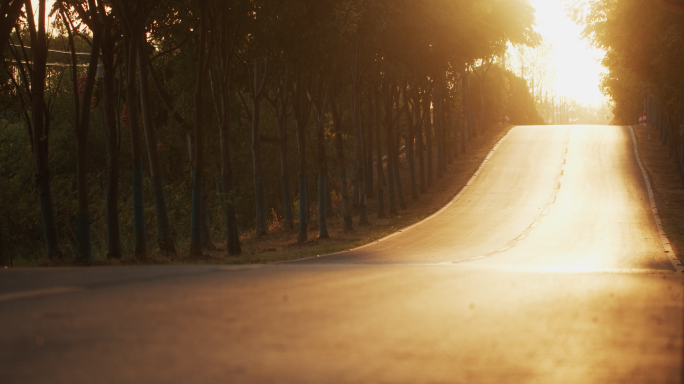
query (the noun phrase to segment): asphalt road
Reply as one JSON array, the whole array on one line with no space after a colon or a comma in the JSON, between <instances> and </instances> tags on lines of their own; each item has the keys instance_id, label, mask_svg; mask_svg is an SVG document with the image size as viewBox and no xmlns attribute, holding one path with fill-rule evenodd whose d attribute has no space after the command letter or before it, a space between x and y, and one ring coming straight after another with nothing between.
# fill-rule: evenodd
<instances>
[{"instance_id":1,"label":"asphalt road","mask_svg":"<svg viewBox=\"0 0 684 384\"><path fill-rule=\"evenodd\" d=\"M684 279L676 272L654 218L647 187L636 159L629 127L517 127L503 140L459 197L436 216L372 245L344 253L288 263L238 267L215 266L0 270L0 383L594 383L682 383L684 315Z\"/></svg>"}]
</instances>

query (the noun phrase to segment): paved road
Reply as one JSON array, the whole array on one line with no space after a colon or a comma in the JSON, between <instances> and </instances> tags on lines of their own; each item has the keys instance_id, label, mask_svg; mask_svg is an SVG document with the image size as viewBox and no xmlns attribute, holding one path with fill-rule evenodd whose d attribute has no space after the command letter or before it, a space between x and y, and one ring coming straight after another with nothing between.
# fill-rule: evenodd
<instances>
[{"instance_id":1,"label":"paved road","mask_svg":"<svg viewBox=\"0 0 684 384\"><path fill-rule=\"evenodd\" d=\"M204 266L0 271L0 383L121 383L125 382L176 383L682 383L684 315L684 280L676 273L666 253L650 205L648 194L634 151L628 127L517 127L506 137L459 198L437 216L381 242L349 252L291 263L238 267Z\"/></svg>"}]
</instances>

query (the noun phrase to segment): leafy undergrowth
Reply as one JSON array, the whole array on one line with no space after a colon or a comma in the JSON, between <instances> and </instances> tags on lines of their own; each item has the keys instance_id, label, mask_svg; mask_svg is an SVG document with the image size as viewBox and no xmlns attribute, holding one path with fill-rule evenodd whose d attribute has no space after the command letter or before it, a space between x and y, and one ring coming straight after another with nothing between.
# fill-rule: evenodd
<instances>
[{"instance_id":1,"label":"leafy undergrowth","mask_svg":"<svg viewBox=\"0 0 684 384\"><path fill-rule=\"evenodd\" d=\"M633 126L636 136L641 160L648 173L652 186L659 214L666 234L675 253L680 260L684 260L682 252L684 248L684 185L676 165L677 156L669 151L667 145L661 143L658 130L651 126Z\"/></svg>"},{"instance_id":2,"label":"leafy undergrowth","mask_svg":"<svg viewBox=\"0 0 684 384\"><path fill-rule=\"evenodd\" d=\"M485 133L473 139L469 144L467 153L462 153L449 164L443 178L435 180L434 186L428 187L428 192L420 195L418 201L412 201L408 163L402 154L400 161L403 188L407 207L393 218L377 219L377 199L368 198L368 216L371 224L366 226L358 226L358 213L354 217L354 230L348 232L342 231L342 217L328 217L329 239L318 239L318 221L315 209L310 218L309 227L309 240L303 243L297 243L297 232L288 231L283 228L282 222L273 221L268 236L257 238L253 232L241 235L242 255L236 257L228 256L225 251L225 241L215 241L216 250L205 250L202 258L189 258L189 244L178 244L179 251L177 255L168 256L157 253L150 254L146 260L127 258L119 260L96 261L94 265L199 264L251 264L283 261L326 254L346 250L372 242L428 217L446 205L464 186L480 165L491 149L513 126L491 126ZM74 265L66 262L42 260L38 265L43 266ZM335 211L339 211L339 201L335 201ZM385 191L385 205L389 199Z\"/></svg>"}]
</instances>

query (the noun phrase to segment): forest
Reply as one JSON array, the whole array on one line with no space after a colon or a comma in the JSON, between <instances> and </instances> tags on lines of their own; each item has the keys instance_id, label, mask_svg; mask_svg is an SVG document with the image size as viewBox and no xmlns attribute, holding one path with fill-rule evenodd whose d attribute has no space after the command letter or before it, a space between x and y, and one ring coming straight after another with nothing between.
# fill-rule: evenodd
<instances>
[{"instance_id":1,"label":"forest","mask_svg":"<svg viewBox=\"0 0 684 384\"><path fill-rule=\"evenodd\" d=\"M0 6L0 38L4 67L0 82L0 265L40 259L81 263L120 258L144 260L154 253L200 259L203 250L221 247L230 258L239 256L244 235L266 238L275 227L294 233L298 242L330 237L329 224L336 217L345 231L370 224L368 204L375 204L377 218L399 215L407 199L416 200L448 171L453 159L466 154L472 139L509 117L511 124L544 124L526 81L503 68L500 60L510 46L535 46L541 40L534 30L534 9L524 0L97 0L2 0ZM604 82L619 107L635 111L646 93L671 122L682 117L673 113L682 97L682 79L674 63L683 53L668 46L682 30L682 22L665 14L641 10L638 0L605 1L606 7L592 12L608 12L611 4L627 17L651 17L658 22L632 24L627 28L594 21L592 39L609 49L609 59L623 64L611 67L611 75L621 78ZM623 45L606 40L615 35L636 37L640 43ZM402 179L399 168L408 170L408 179Z\"/></svg>"}]
</instances>

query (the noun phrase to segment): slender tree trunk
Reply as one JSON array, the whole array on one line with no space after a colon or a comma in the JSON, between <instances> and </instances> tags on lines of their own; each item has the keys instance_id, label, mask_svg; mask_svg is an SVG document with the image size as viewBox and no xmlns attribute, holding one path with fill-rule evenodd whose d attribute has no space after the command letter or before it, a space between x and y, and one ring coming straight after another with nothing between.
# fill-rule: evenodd
<instances>
[{"instance_id":1,"label":"slender tree trunk","mask_svg":"<svg viewBox=\"0 0 684 384\"><path fill-rule=\"evenodd\" d=\"M237 256L241 254L241 248L236 218L235 199L235 190L233 178L232 163L230 147L229 128L223 127L221 134L222 160L222 186L220 190L225 198L226 209L224 213L226 222L227 252L230 256Z\"/></svg>"},{"instance_id":2,"label":"slender tree trunk","mask_svg":"<svg viewBox=\"0 0 684 384\"><path fill-rule=\"evenodd\" d=\"M290 183L290 178L289 163L287 147L287 142L286 121L278 122L279 138L280 140L279 147L281 170L281 186L283 198L284 218L284 225L286 230L290 231L294 231L294 218L292 206L292 197Z\"/></svg>"},{"instance_id":3,"label":"slender tree trunk","mask_svg":"<svg viewBox=\"0 0 684 384\"><path fill-rule=\"evenodd\" d=\"M418 129L417 135L418 137L418 153L420 177L420 193L427 193L427 180L425 158L425 145L424 132L429 130L430 126L430 103L428 90L426 87L423 97L421 105L423 109L423 123Z\"/></svg>"},{"instance_id":4,"label":"slender tree trunk","mask_svg":"<svg viewBox=\"0 0 684 384\"><path fill-rule=\"evenodd\" d=\"M319 117L317 126L318 158L318 189L317 187L318 216L319 238L329 238L329 235L327 227L326 214L327 170L327 159L325 146L324 127L322 118Z\"/></svg>"},{"instance_id":5,"label":"slender tree trunk","mask_svg":"<svg viewBox=\"0 0 684 384\"><path fill-rule=\"evenodd\" d=\"M110 26L105 25L102 49L103 77L103 100L104 120L107 155L106 213L107 229L108 258L119 259L122 255L121 250L119 208L118 210L119 196L120 166L119 161L119 134L116 122L116 114L115 87L114 83L115 77L114 49L115 41L111 35Z\"/></svg>"},{"instance_id":6,"label":"slender tree trunk","mask_svg":"<svg viewBox=\"0 0 684 384\"><path fill-rule=\"evenodd\" d=\"M136 87L135 89L137 55L136 40L128 33L124 33L124 40L125 48L127 55L127 65L126 102L128 110L128 118L131 135L132 161L132 177L134 226L135 248L135 257L139 259L144 259L147 257L146 246L146 236L143 195L143 169L142 150L140 140L140 131L138 119L138 106Z\"/></svg>"},{"instance_id":7,"label":"slender tree trunk","mask_svg":"<svg viewBox=\"0 0 684 384\"><path fill-rule=\"evenodd\" d=\"M389 201L389 212L390 216L399 214L398 213L396 197L395 168L395 163L397 158L396 153L396 138L394 133L392 117L393 103L390 91L390 86L389 81L385 80L384 88L386 132L387 158L388 189Z\"/></svg>"},{"instance_id":8,"label":"slender tree trunk","mask_svg":"<svg viewBox=\"0 0 684 384\"><path fill-rule=\"evenodd\" d=\"M235 195L235 190L233 178L232 158L231 149L231 131L232 127L231 112L231 93L229 81L226 81L221 90L221 111L222 117L219 125L220 135L221 161L221 183L216 185L222 205L226 229L227 248L226 251L229 256L237 256L241 254L241 248L236 218ZM230 72L225 75L230 79ZM229 64L225 70L229 71Z\"/></svg>"},{"instance_id":9,"label":"slender tree trunk","mask_svg":"<svg viewBox=\"0 0 684 384\"><path fill-rule=\"evenodd\" d=\"M467 153L466 140L467 131L468 127L467 116L467 93L468 81L467 72L464 68L461 75L462 79L461 86L461 91L462 95L461 102L462 112L460 120L461 120L460 141L460 153Z\"/></svg>"},{"instance_id":10,"label":"slender tree trunk","mask_svg":"<svg viewBox=\"0 0 684 384\"><path fill-rule=\"evenodd\" d=\"M353 85L352 94L352 106L353 120L355 127L356 161L356 180L358 184L359 225L369 225L367 214L366 181L365 166L366 168L365 147L363 140L364 135L363 134L361 117L360 92L357 85Z\"/></svg>"},{"instance_id":11,"label":"slender tree trunk","mask_svg":"<svg viewBox=\"0 0 684 384\"><path fill-rule=\"evenodd\" d=\"M309 215L307 171L306 134L306 130L310 116L311 108L311 102L305 79L300 73L297 77L296 85L293 94L293 109L296 122L296 128L298 149L299 167L299 225L298 242L305 242L308 238L308 221Z\"/></svg>"},{"instance_id":12,"label":"slender tree trunk","mask_svg":"<svg viewBox=\"0 0 684 384\"><path fill-rule=\"evenodd\" d=\"M480 129L483 133L486 127L486 107L484 91L485 91L484 83L485 79L484 74L483 74L479 82L481 101L481 120Z\"/></svg>"},{"instance_id":13,"label":"slender tree trunk","mask_svg":"<svg viewBox=\"0 0 684 384\"><path fill-rule=\"evenodd\" d=\"M200 257L202 254L201 228L202 224L202 190L204 167L204 145L203 124L204 88L206 77L206 45L208 28L207 21L207 6L206 1L200 1L200 37L198 51L196 82L194 101L194 163L192 191L191 232L190 257Z\"/></svg>"},{"instance_id":14,"label":"slender tree trunk","mask_svg":"<svg viewBox=\"0 0 684 384\"><path fill-rule=\"evenodd\" d=\"M410 127L416 126L417 119L415 115L411 125L409 125L409 133L407 137L407 142L406 146L407 150L407 159L409 163L409 167L410 175L412 199L414 202L419 200L418 188L418 184L416 175L415 162L415 131Z\"/></svg>"},{"instance_id":15,"label":"slender tree trunk","mask_svg":"<svg viewBox=\"0 0 684 384\"><path fill-rule=\"evenodd\" d=\"M430 94L431 92L434 100L434 85L432 91L433 92L426 91L424 103L424 108L426 108L424 122L425 137L427 150L427 186L429 187L434 185L433 158L433 140L432 123L434 119L434 115L431 109L432 104L431 101Z\"/></svg>"},{"instance_id":16,"label":"slender tree trunk","mask_svg":"<svg viewBox=\"0 0 684 384\"><path fill-rule=\"evenodd\" d=\"M338 166L343 208L343 216L344 222L343 227L344 231L349 231L353 230L353 224L351 203L349 193L348 179L346 174L345 159L343 144L342 129L342 118L341 114L342 110L342 104L338 107L334 91L329 94L331 98L330 103L335 134L335 147Z\"/></svg>"},{"instance_id":17,"label":"slender tree trunk","mask_svg":"<svg viewBox=\"0 0 684 384\"><path fill-rule=\"evenodd\" d=\"M333 209L331 193L330 182L330 178L327 166L326 164L325 176L324 174L325 179L326 197L326 217L330 219L333 215Z\"/></svg>"},{"instance_id":18,"label":"slender tree trunk","mask_svg":"<svg viewBox=\"0 0 684 384\"><path fill-rule=\"evenodd\" d=\"M407 107L406 114L406 123L407 129L405 141L405 151L409 169L411 189L412 200L415 201L419 200L418 193L418 189L415 165L415 130L418 120L417 114L420 112L414 110L413 117ZM408 103L408 97L406 89L403 90L404 104Z\"/></svg>"},{"instance_id":19,"label":"slender tree trunk","mask_svg":"<svg viewBox=\"0 0 684 384\"><path fill-rule=\"evenodd\" d=\"M374 131L374 119L373 121L374 114L372 110L373 106L372 97L373 96L369 95L368 110L367 116L365 145L364 144L366 159L366 194L368 198L375 198L374 178L373 161L373 145L374 141L373 137Z\"/></svg>"},{"instance_id":20,"label":"slender tree trunk","mask_svg":"<svg viewBox=\"0 0 684 384\"><path fill-rule=\"evenodd\" d=\"M260 129L261 99L264 89L263 84L265 81L265 74L263 79L261 79L259 61L255 59L254 64L254 86L252 124L252 146L254 169L255 200L256 206L256 232L258 237L267 235L268 231L266 200L265 195L265 185L263 167L263 159L261 151L261 136ZM257 83L262 80L262 87Z\"/></svg>"},{"instance_id":21,"label":"slender tree trunk","mask_svg":"<svg viewBox=\"0 0 684 384\"><path fill-rule=\"evenodd\" d=\"M47 124L45 120L45 100L44 96L46 76L47 47L45 26L46 6L46 0L40 0L38 4L39 12L37 29L34 22L32 9L26 9L29 25L36 33L31 36L31 50L33 66L30 73L31 81L31 110L33 135L31 146L33 153L36 176L36 181L40 204L42 224L44 232L47 253L50 258L62 258L62 253L60 247L50 187L50 176L48 164L48 137Z\"/></svg>"},{"instance_id":22,"label":"slender tree trunk","mask_svg":"<svg viewBox=\"0 0 684 384\"><path fill-rule=\"evenodd\" d=\"M458 158L458 153L457 148L454 143L454 132L456 129L456 120L454 115L452 111L452 104L449 96L449 92L447 90L446 94L444 110L445 114L445 125L446 129L445 136L445 140L447 148L447 154L446 165L453 165L453 158Z\"/></svg>"},{"instance_id":23,"label":"slender tree trunk","mask_svg":"<svg viewBox=\"0 0 684 384\"><path fill-rule=\"evenodd\" d=\"M359 207L359 192L358 171L358 167L356 167L356 164L357 160L355 156L354 161L355 164L354 169L356 173L354 176L353 183L353 191L352 208L354 209L358 209Z\"/></svg>"},{"instance_id":24,"label":"slender tree trunk","mask_svg":"<svg viewBox=\"0 0 684 384\"><path fill-rule=\"evenodd\" d=\"M171 233L171 229L168 217L167 207L163 182L157 146L158 142L152 117L151 94L149 83L148 59L146 51L146 38L144 33L141 33L138 48L138 59L140 63L140 74L139 79L143 124L145 133L146 145L154 194L156 215L158 234L157 238L160 251L164 254L176 254L175 243Z\"/></svg>"},{"instance_id":25,"label":"slender tree trunk","mask_svg":"<svg viewBox=\"0 0 684 384\"><path fill-rule=\"evenodd\" d=\"M377 189L376 193L377 197L377 210L378 218L386 218L384 196L384 177L382 151L381 124L381 104L381 99L379 90L377 86L373 86L374 108L374 113L375 117L374 119L376 135L375 134L375 139L377 158L376 164L377 184Z\"/></svg>"},{"instance_id":26,"label":"slender tree trunk","mask_svg":"<svg viewBox=\"0 0 684 384\"><path fill-rule=\"evenodd\" d=\"M79 98L77 87L77 79L76 56L73 35L69 28L69 40L72 52L72 73L74 85L74 93L76 124L75 130L77 154L77 170L76 174L77 188L77 248L76 261L88 263L92 262L92 248L90 227L92 220L89 210L88 167L87 148L90 118L91 104L95 83L99 56L102 39L102 24L92 22L93 36L90 57L84 85L82 99ZM90 10L95 14L95 10Z\"/></svg>"},{"instance_id":27,"label":"slender tree trunk","mask_svg":"<svg viewBox=\"0 0 684 384\"><path fill-rule=\"evenodd\" d=\"M306 153L306 146L305 125L301 122L296 122L299 163L299 225L298 242L305 242L308 238L308 216L307 211L308 207L307 194Z\"/></svg>"},{"instance_id":28,"label":"slender tree trunk","mask_svg":"<svg viewBox=\"0 0 684 384\"><path fill-rule=\"evenodd\" d=\"M466 131L467 135L466 140L470 141L473 137L472 115L470 107L470 100L469 71L466 69L464 72L463 82L464 102L464 112L466 117L467 129Z\"/></svg>"},{"instance_id":29,"label":"slender tree trunk","mask_svg":"<svg viewBox=\"0 0 684 384\"><path fill-rule=\"evenodd\" d=\"M424 150L423 125L422 123L418 128L418 131L416 132L417 148L417 152L419 167L419 183L420 193L423 194L427 192L426 181L425 167ZM427 114L424 119L428 117Z\"/></svg>"},{"instance_id":30,"label":"slender tree trunk","mask_svg":"<svg viewBox=\"0 0 684 384\"><path fill-rule=\"evenodd\" d=\"M211 236L211 221L208 204L209 190L209 186L206 178L203 182L202 191L202 214L201 237L202 249L212 250L216 250L216 247L213 243Z\"/></svg>"},{"instance_id":31,"label":"slender tree trunk","mask_svg":"<svg viewBox=\"0 0 684 384\"><path fill-rule=\"evenodd\" d=\"M405 194L404 196L403 181L400 172L400 161L398 153L399 153L400 141L396 136L395 139L395 143L394 154L395 152L394 170L397 196L399 204L399 209L404 210L406 209Z\"/></svg>"},{"instance_id":32,"label":"slender tree trunk","mask_svg":"<svg viewBox=\"0 0 684 384\"><path fill-rule=\"evenodd\" d=\"M444 107L445 75L442 70L438 70L435 79L434 117L435 130L437 145L437 178L442 180L445 169L445 151L444 134L445 130L444 123Z\"/></svg>"}]
</instances>

